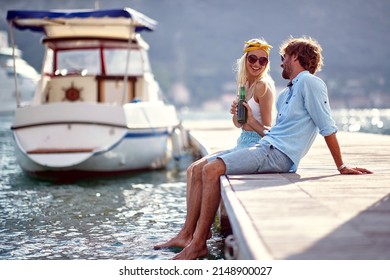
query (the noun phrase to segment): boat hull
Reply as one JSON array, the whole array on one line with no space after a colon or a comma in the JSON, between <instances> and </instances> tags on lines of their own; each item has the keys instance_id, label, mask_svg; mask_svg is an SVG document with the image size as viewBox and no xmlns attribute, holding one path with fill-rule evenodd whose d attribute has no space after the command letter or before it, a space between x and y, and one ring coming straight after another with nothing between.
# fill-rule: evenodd
<instances>
[{"instance_id":1,"label":"boat hull","mask_svg":"<svg viewBox=\"0 0 390 280\"><path fill-rule=\"evenodd\" d=\"M133 106L109 106L83 103L77 104L58 103L54 104L22 108L15 110L15 121L12 128L15 141L16 155L17 160L22 169L27 172L37 174L45 172L59 172L68 171L108 173L161 168L165 166L170 157L170 139L176 120L173 109L168 106L159 103L154 106L150 104L137 104ZM144 115L148 119L149 112L158 113L165 115L171 113L171 122L154 126L145 127L139 120L132 124L132 113L142 110Z\"/></svg>"},{"instance_id":2,"label":"boat hull","mask_svg":"<svg viewBox=\"0 0 390 280\"><path fill-rule=\"evenodd\" d=\"M91 172L105 172L109 173L116 172L132 171L144 169L152 169L161 168L165 166L170 157L168 149L169 134L168 130L161 130L159 131L152 131L144 132L128 131L124 138L112 148L104 151L90 153L86 152L58 153L27 154L21 147L16 146L16 157L19 164L23 170L29 173L34 173L39 175L40 172L55 172L68 171Z\"/></svg>"}]
</instances>

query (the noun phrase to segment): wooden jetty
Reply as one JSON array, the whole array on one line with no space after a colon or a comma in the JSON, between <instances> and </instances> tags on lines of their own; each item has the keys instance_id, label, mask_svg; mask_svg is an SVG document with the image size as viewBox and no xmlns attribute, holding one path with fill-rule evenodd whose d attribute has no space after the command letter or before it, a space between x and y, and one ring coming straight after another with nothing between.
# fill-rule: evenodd
<instances>
[{"instance_id":1,"label":"wooden jetty","mask_svg":"<svg viewBox=\"0 0 390 280\"><path fill-rule=\"evenodd\" d=\"M301 162L297 173L243 175L237 176L220 176L222 198L221 209L222 216L226 212L234 236L226 240L229 245L227 258L240 259L253 259L284 260L288 259L309 260L363 260L390 259L390 136L374 134L339 132L338 137L344 160L348 165L362 167L372 170L374 174L356 176L352 175L339 175L324 139L319 135L310 151ZM204 154L233 147L240 131L226 122L183 122L184 127L189 131L192 144L201 149Z\"/></svg>"}]
</instances>

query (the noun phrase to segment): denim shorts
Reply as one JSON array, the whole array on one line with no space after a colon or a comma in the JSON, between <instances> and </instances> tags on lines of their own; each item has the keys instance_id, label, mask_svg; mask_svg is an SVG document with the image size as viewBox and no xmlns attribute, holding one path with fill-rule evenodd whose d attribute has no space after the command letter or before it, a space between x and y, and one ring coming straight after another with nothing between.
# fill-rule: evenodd
<instances>
[{"instance_id":1,"label":"denim shorts","mask_svg":"<svg viewBox=\"0 0 390 280\"><path fill-rule=\"evenodd\" d=\"M242 130L240 135L238 139L237 138L236 148L244 148L253 146L257 144L261 140L261 136L255 131L252 131Z\"/></svg>"},{"instance_id":2,"label":"denim shorts","mask_svg":"<svg viewBox=\"0 0 390 280\"><path fill-rule=\"evenodd\" d=\"M214 160L219 156L225 154L230 153L243 148L248 148L254 146L260 142L261 138L261 137L256 131L252 131L242 130L240 135L237 140L236 146L233 148L229 149L216 153L206 156L207 161L209 162Z\"/></svg>"},{"instance_id":3,"label":"denim shorts","mask_svg":"<svg viewBox=\"0 0 390 280\"><path fill-rule=\"evenodd\" d=\"M225 174L230 175L248 174L267 173L284 173L289 172L293 163L290 158L276 148L272 145L264 141L254 146L247 148L242 148L226 153L223 152L216 155L216 158L220 158L224 161L226 168Z\"/></svg>"}]
</instances>

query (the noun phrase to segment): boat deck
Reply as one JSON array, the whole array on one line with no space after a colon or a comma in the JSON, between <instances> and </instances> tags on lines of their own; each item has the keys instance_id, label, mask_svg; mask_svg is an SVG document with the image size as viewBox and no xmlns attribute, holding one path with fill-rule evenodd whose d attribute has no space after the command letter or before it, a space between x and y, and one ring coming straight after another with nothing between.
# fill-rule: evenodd
<instances>
[{"instance_id":1,"label":"boat deck","mask_svg":"<svg viewBox=\"0 0 390 280\"><path fill-rule=\"evenodd\" d=\"M373 134L338 132L338 138L345 162L352 166L365 167L375 172L374 174L357 176L341 175L336 170L331 156L322 137L318 136L310 151L302 161L296 174L262 174L221 177L221 193L223 202L222 213L226 212L234 235L234 242L237 248L229 257L240 259L275 259L279 260L292 259L304 260L313 259L390 259L390 136ZM239 133L239 129L233 129L228 125L220 123L208 123L206 129L199 123L184 123L184 127L188 129L195 144L202 147L205 152L211 152L232 147Z\"/></svg>"}]
</instances>

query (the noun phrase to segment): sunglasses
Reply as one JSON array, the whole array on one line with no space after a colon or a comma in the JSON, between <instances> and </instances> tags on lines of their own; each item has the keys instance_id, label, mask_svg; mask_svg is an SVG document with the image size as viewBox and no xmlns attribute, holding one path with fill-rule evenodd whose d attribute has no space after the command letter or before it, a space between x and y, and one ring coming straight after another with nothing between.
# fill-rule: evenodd
<instances>
[{"instance_id":1,"label":"sunglasses","mask_svg":"<svg viewBox=\"0 0 390 280\"><path fill-rule=\"evenodd\" d=\"M251 64L255 64L257 60L261 66L263 66L267 65L268 61L268 58L266 57L258 57L255 55L251 55L247 56L247 61Z\"/></svg>"}]
</instances>

